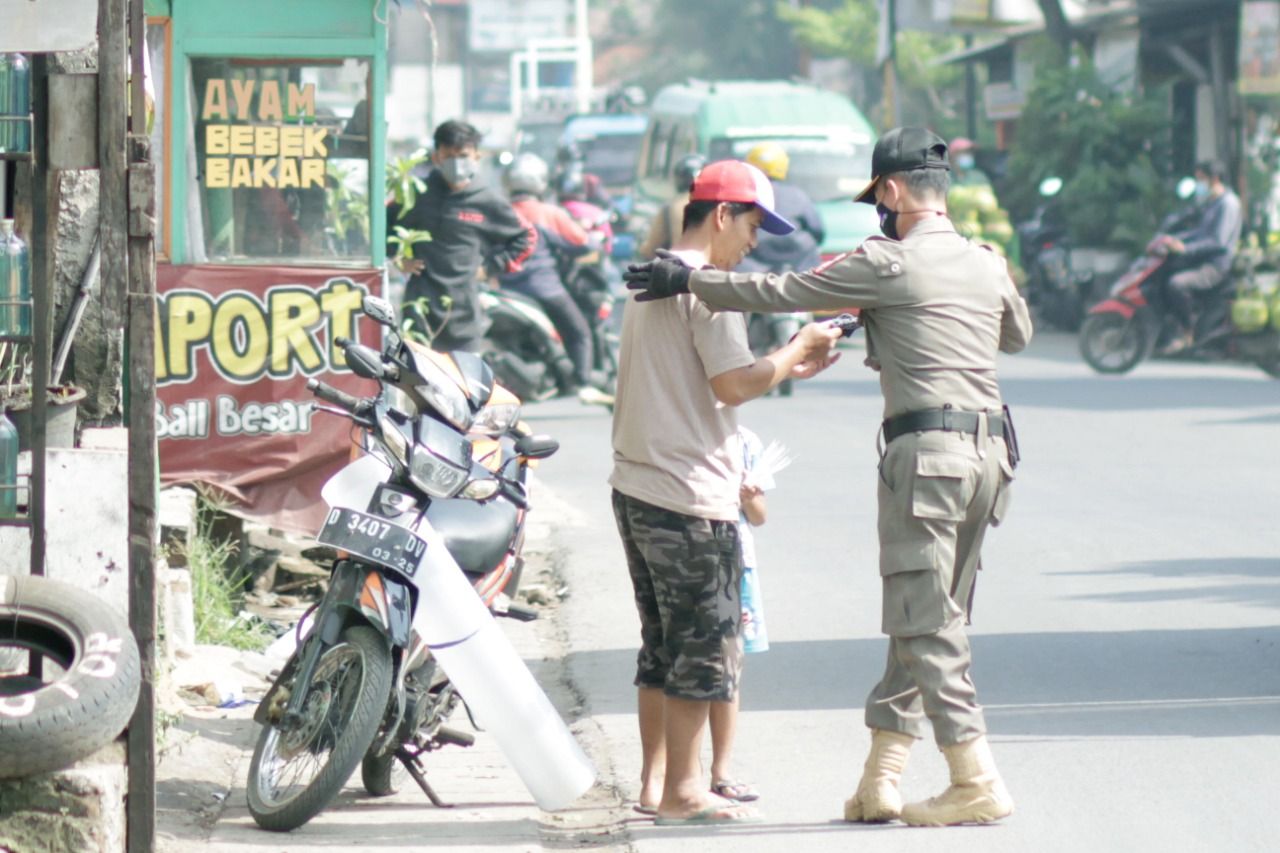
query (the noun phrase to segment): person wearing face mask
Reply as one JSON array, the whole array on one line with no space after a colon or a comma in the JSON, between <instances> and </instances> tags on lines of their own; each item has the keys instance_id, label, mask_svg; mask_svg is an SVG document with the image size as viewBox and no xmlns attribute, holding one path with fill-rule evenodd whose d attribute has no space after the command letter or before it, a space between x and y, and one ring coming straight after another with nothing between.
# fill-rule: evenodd
<instances>
[{"instance_id":1,"label":"person wearing face mask","mask_svg":"<svg viewBox=\"0 0 1280 853\"><path fill-rule=\"evenodd\" d=\"M1197 221L1185 230L1165 237L1164 244L1177 256L1178 271L1168 278L1167 291L1170 308L1181 325L1181 333L1173 338L1162 350L1162 355L1173 355L1187 349L1194 343L1195 303L1197 294L1209 294L1225 280L1229 273L1241 232L1243 219L1240 199L1226 184L1226 169L1219 162L1202 162L1195 168L1196 198L1199 209Z\"/></svg>"},{"instance_id":2,"label":"person wearing face mask","mask_svg":"<svg viewBox=\"0 0 1280 853\"><path fill-rule=\"evenodd\" d=\"M952 168L952 186L990 186L990 178L976 166L976 146L973 141L965 137L955 137L948 146L948 151Z\"/></svg>"},{"instance_id":3,"label":"person wearing face mask","mask_svg":"<svg viewBox=\"0 0 1280 853\"><path fill-rule=\"evenodd\" d=\"M1028 311L1001 256L958 235L945 210L950 171L946 143L927 129L908 127L887 131L873 149L871 184L855 200L877 206L884 238L870 237L858 249L804 273L750 274L686 269L665 259L629 269L627 285L653 299L689 292L712 308L748 311L834 310L856 305L867 336L868 366L879 372L885 410L879 433L878 528L883 631L890 638L886 670L867 700L865 718L872 742L861 780L843 810L848 822L879 822L899 818L912 826L990 822L1012 814L1013 802L995 766L970 670L971 656L966 630L985 530L1005 518L1017 455L1016 437L997 382L996 354L1023 350L1033 333ZM951 784L939 797L904 806L897 786L914 741L924 736L926 718L950 768Z\"/></svg>"},{"instance_id":4,"label":"person wearing face mask","mask_svg":"<svg viewBox=\"0 0 1280 853\"><path fill-rule=\"evenodd\" d=\"M413 207L401 216L398 209L388 210L388 221L409 229L428 231L432 239L413 245L413 260L402 263L401 269L410 275L403 298L406 303L425 297L428 309L426 318L434 349L480 351L488 322L479 304L478 270L487 258L500 272L518 273L536 245L537 233L533 225L521 219L508 201L492 189L478 183L480 131L468 124L451 119L438 126L434 134L433 168L426 180L427 191L419 194Z\"/></svg>"}]
</instances>

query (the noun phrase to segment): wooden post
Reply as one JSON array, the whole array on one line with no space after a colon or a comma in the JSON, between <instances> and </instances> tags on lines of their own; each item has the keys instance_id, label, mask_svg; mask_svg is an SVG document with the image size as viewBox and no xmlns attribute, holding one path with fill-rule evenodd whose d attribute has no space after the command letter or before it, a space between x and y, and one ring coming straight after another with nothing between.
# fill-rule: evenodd
<instances>
[{"instance_id":1,"label":"wooden post","mask_svg":"<svg viewBox=\"0 0 1280 853\"><path fill-rule=\"evenodd\" d=\"M100 196L99 232L101 249L100 294L104 329L125 329L128 280L127 273L127 174L126 151L128 124L126 0L99 0L98 91L98 129ZM120 350L121 340L108 344L108 362L102 374L109 376L122 367ZM118 423L121 413L118 404L110 419Z\"/></svg>"},{"instance_id":2,"label":"wooden post","mask_svg":"<svg viewBox=\"0 0 1280 853\"><path fill-rule=\"evenodd\" d=\"M46 457L47 391L51 362L53 278L50 244L55 227L55 216L50 209L51 185L48 157L48 116L49 112L48 57L41 54L35 56L32 67L33 127L31 174L32 211L31 248L31 272L33 301L33 330L31 390L31 454L32 464L28 490L30 534L30 574L39 576L45 574L46 552L45 530L46 518Z\"/></svg>"},{"instance_id":3,"label":"wooden post","mask_svg":"<svg viewBox=\"0 0 1280 853\"><path fill-rule=\"evenodd\" d=\"M126 831L128 853L148 853L155 849L156 761L155 732L155 684L157 633L155 555L157 536L158 467L154 411L155 401L155 377L154 360L156 184L146 123L144 79L144 0L128 0L129 53L132 67L131 104L132 132L128 137L127 208L127 300L122 307L127 313L129 393L127 419L129 426L128 462L129 474L129 619L140 653L141 683L138 703L128 729L128 794Z\"/></svg>"},{"instance_id":4,"label":"wooden post","mask_svg":"<svg viewBox=\"0 0 1280 853\"><path fill-rule=\"evenodd\" d=\"M129 383L129 522L130 622L139 648L142 678L138 703L128 731L129 785L127 834L129 853L147 853L154 849L155 819L155 731L156 605L155 548L157 533L157 465L155 419L154 321L155 307L155 175L150 153L150 140L143 133L130 135L129 204L129 288L128 299ZM131 0L140 9L143 0Z\"/></svg>"}]
</instances>

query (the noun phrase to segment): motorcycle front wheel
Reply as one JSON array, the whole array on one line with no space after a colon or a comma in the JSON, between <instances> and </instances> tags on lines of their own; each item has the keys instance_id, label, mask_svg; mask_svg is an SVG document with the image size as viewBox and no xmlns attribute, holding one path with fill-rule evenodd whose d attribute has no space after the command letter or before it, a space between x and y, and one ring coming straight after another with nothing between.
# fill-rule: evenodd
<instances>
[{"instance_id":1,"label":"motorcycle front wheel","mask_svg":"<svg viewBox=\"0 0 1280 853\"><path fill-rule=\"evenodd\" d=\"M248 807L258 826L271 831L290 831L310 821L337 795L368 750L379 727L392 684L392 660L384 638L371 627L361 625L345 628L337 644L325 651L317 662L299 726L287 732L272 724L262 728L251 762L247 788ZM291 692L298 685L287 685Z\"/></svg>"},{"instance_id":2,"label":"motorcycle front wheel","mask_svg":"<svg viewBox=\"0 0 1280 853\"><path fill-rule=\"evenodd\" d=\"M1149 355L1153 342L1151 333L1146 324L1136 314L1127 318L1115 311L1089 315L1080 327L1079 349L1084 361L1095 371L1105 374L1121 374L1129 372Z\"/></svg>"}]
</instances>

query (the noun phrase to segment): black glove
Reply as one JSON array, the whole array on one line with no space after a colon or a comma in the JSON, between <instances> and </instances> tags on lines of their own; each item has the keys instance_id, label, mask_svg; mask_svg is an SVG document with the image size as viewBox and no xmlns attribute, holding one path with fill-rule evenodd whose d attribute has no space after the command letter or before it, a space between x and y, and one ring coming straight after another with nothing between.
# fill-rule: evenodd
<instances>
[{"instance_id":1,"label":"black glove","mask_svg":"<svg viewBox=\"0 0 1280 853\"><path fill-rule=\"evenodd\" d=\"M640 302L657 300L689 292L689 279L692 272L691 268L674 255L664 250L659 250L657 259L648 263L628 266L627 271L623 277L629 290L639 291L635 300Z\"/></svg>"}]
</instances>

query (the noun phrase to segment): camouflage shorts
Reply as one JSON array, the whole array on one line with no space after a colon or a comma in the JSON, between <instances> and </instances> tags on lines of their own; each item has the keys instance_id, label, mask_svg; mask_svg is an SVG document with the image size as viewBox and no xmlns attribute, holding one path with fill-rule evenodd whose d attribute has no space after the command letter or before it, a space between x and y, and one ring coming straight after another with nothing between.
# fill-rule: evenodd
<instances>
[{"instance_id":1,"label":"camouflage shorts","mask_svg":"<svg viewBox=\"0 0 1280 853\"><path fill-rule=\"evenodd\" d=\"M689 700L729 701L735 697L742 666L740 586L742 570L736 522L702 519L654 506L614 490L612 497L615 516L625 550L641 624L642 645L637 658L636 686L663 689L666 695Z\"/></svg>"}]
</instances>

